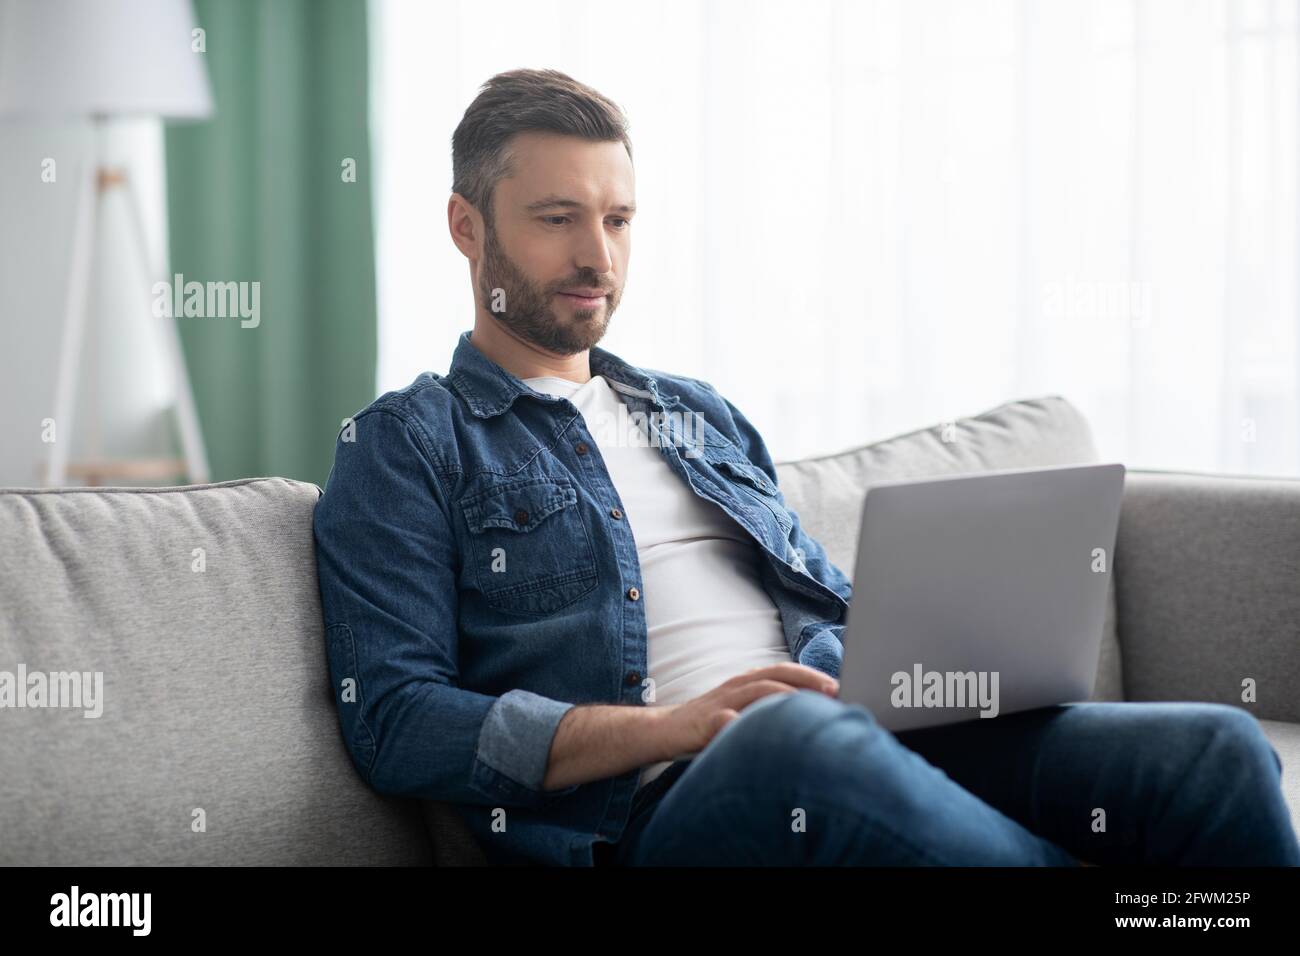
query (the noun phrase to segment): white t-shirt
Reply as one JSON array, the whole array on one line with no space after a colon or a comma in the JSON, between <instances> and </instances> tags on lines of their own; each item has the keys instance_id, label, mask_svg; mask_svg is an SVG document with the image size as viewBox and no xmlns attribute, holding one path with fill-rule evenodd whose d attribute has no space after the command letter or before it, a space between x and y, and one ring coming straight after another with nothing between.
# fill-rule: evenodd
<instances>
[{"instance_id":1,"label":"white t-shirt","mask_svg":"<svg viewBox=\"0 0 1300 956\"><path fill-rule=\"evenodd\" d=\"M760 548L748 532L719 506L699 496L672 470L663 456L669 449L654 446L627 412L618 392L599 374L583 384L552 376L523 379L536 392L568 398L583 416L605 462L636 544L642 575L640 586L648 630L648 673L654 693L653 706L677 704L699 696L746 669L791 660L778 610L760 582ZM644 786L671 764L669 760L643 767L638 786Z\"/></svg>"}]
</instances>

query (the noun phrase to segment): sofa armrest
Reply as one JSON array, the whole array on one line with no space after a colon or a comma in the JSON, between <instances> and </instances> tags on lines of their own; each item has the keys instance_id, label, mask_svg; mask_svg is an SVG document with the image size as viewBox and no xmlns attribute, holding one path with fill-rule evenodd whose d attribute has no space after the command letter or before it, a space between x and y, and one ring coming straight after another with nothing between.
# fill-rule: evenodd
<instances>
[{"instance_id":1,"label":"sofa armrest","mask_svg":"<svg viewBox=\"0 0 1300 956\"><path fill-rule=\"evenodd\" d=\"M1300 721L1300 480L1129 469L1115 553L1117 619L1126 700L1212 700L1244 707L1261 719ZM1255 702L1243 701L1244 681L1254 681Z\"/></svg>"}]
</instances>

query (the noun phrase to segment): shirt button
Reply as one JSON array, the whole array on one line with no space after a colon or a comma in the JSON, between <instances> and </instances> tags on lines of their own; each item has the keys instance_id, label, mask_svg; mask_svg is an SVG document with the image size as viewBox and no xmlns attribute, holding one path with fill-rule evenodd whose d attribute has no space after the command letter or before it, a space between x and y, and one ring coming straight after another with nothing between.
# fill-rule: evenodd
<instances>
[{"instance_id":1,"label":"shirt button","mask_svg":"<svg viewBox=\"0 0 1300 956\"><path fill-rule=\"evenodd\" d=\"M528 523L529 517L529 512L523 509L520 509L515 512L514 517L517 524L521 526Z\"/></svg>"},{"instance_id":2,"label":"shirt button","mask_svg":"<svg viewBox=\"0 0 1300 956\"><path fill-rule=\"evenodd\" d=\"M639 672L635 671L629 671L625 678L625 684L628 686L633 686L639 684L641 680L641 676Z\"/></svg>"},{"instance_id":3,"label":"shirt button","mask_svg":"<svg viewBox=\"0 0 1300 956\"><path fill-rule=\"evenodd\" d=\"M588 445L584 442L578 442L575 446L575 451L580 455L585 455L588 450Z\"/></svg>"},{"instance_id":4,"label":"shirt button","mask_svg":"<svg viewBox=\"0 0 1300 956\"><path fill-rule=\"evenodd\" d=\"M620 519L622 516L621 510L616 507L610 510L611 516L616 519Z\"/></svg>"},{"instance_id":5,"label":"shirt button","mask_svg":"<svg viewBox=\"0 0 1300 956\"><path fill-rule=\"evenodd\" d=\"M627 590L627 596L632 600L636 601L639 597L640 592L634 585Z\"/></svg>"}]
</instances>

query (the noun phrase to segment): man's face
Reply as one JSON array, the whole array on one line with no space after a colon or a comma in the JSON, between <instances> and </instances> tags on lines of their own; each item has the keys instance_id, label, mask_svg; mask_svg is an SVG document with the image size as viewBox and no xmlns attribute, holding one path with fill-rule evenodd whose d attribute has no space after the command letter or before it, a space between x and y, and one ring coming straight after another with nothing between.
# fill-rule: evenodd
<instances>
[{"instance_id":1,"label":"man's face","mask_svg":"<svg viewBox=\"0 0 1300 956\"><path fill-rule=\"evenodd\" d=\"M621 297L630 255L631 221L634 211L634 175L630 159L622 142L590 142L573 137L532 132L518 135L511 142L514 174L498 183L494 193L494 223L485 223L484 250L478 273L480 306L518 337L552 353L568 355L589 349L602 338ZM574 290L592 294L592 299L568 294Z\"/></svg>"}]
</instances>

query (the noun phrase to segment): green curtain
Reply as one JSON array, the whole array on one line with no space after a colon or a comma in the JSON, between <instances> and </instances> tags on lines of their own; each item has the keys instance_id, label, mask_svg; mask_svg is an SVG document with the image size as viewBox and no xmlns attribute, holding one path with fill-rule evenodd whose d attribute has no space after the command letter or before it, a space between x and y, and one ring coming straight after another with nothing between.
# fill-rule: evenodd
<instances>
[{"instance_id":1,"label":"green curtain","mask_svg":"<svg viewBox=\"0 0 1300 956\"><path fill-rule=\"evenodd\" d=\"M216 114L206 122L168 127L166 139L171 270L190 282L260 282L260 325L245 328L238 318L177 318L214 481L269 474L325 484L340 423L374 399L377 335L367 102L367 28L365 0L196 0L197 23L207 32L205 56L213 88ZM355 160L355 182L344 181L344 161Z\"/></svg>"}]
</instances>

